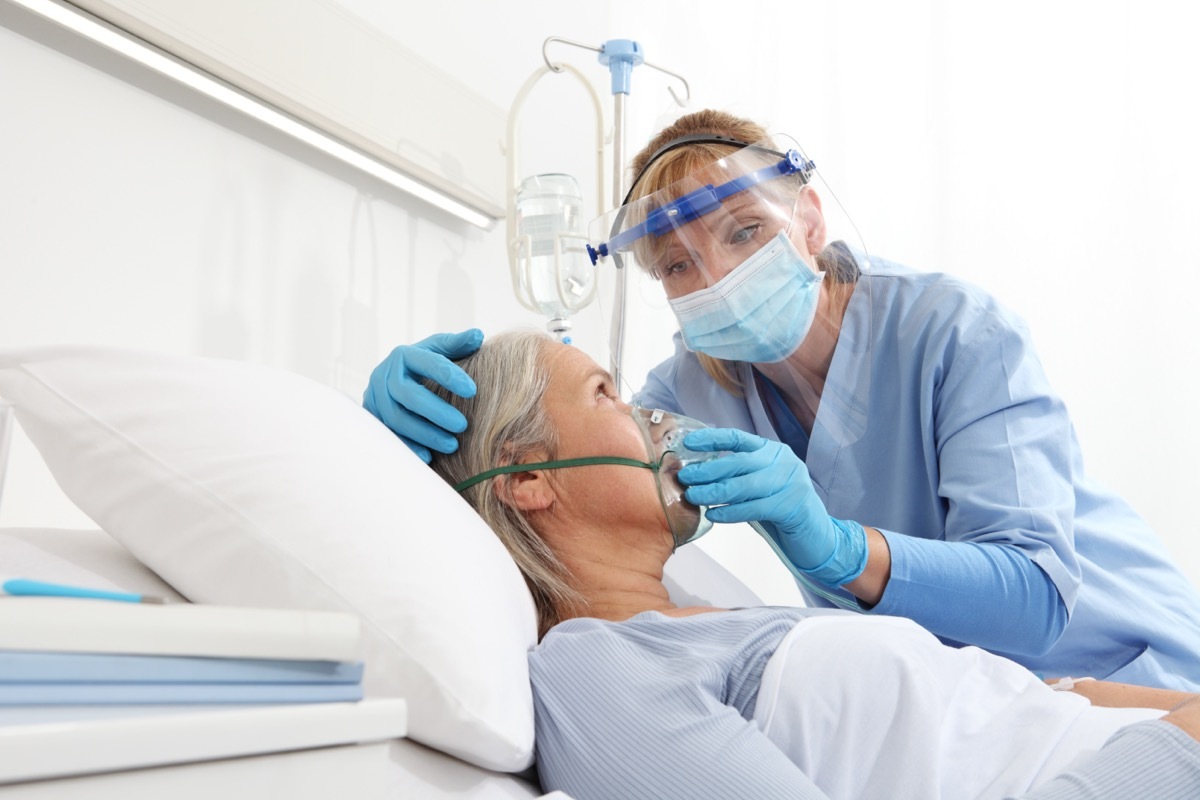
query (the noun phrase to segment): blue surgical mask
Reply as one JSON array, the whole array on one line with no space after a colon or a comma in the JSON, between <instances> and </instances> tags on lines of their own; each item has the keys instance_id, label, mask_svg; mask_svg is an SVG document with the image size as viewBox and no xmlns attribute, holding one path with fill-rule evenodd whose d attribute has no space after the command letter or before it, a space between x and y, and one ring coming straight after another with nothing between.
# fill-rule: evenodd
<instances>
[{"instance_id":1,"label":"blue surgical mask","mask_svg":"<svg viewBox=\"0 0 1200 800\"><path fill-rule=\"evenodd\" d=\"M713 285L669 302L679 323L684 344L689 350L725 360L764 363L781 361L793 353L805 338L814 320L824 272L814 272L795 248L785 230Z\"/></svg>"}]
</instances>

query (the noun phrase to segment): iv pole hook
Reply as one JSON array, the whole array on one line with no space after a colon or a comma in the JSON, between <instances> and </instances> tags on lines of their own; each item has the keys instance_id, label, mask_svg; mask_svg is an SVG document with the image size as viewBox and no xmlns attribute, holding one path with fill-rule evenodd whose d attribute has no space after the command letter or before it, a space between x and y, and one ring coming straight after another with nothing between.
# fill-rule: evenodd
<instances>
[{"instance_id":1,"label":"iv pole hook","mask_svg":"<svg viewBox=\"0 0 1200 800\"><path fill-rule=\"evenodd\" d=\"M558 37L548 37L543 44L543 56L547 70L561 72L567 65L552 63L546 51L550 43L557 42L599 53L599 62L609 68L614 106L613 125L613 208L620 207L625 193L623 183L625 132L625 100L630 92L631 75L633 68L639 65L646 65L680 81L684 89L683 100L673 89L669 89L671 96L678 106L685 106L690 99L690 88L686 80L676 73L645 62L641 47L635 40L612 39L597 47ZM615 261L618 268L613 293L614 298L610 340L611 373L616 386L622 387L626 324L625 313L628 273Z\"/></svg>"},{"instance_id":2,"label":"iv pole hook","mask_svg":"<svg viewBox=\"0 0 1200 800\"><path fill-rule=\"evenodd\" d=\"M602 54L605 50L601 47L593 46L560 37L548 37L543 44L543 59L546 65L551 71L558 73L563 71L563 65L551 61L547 51L550 44L556 42ZM641 64L656 70L678 80L683 86L683 96L681 100L674 87L668 86L667 89L676 104L681 107L685 107L690 100L690 86L684 77L676 73L648 62L642 61Z\"/></svg>"}]
</instances>

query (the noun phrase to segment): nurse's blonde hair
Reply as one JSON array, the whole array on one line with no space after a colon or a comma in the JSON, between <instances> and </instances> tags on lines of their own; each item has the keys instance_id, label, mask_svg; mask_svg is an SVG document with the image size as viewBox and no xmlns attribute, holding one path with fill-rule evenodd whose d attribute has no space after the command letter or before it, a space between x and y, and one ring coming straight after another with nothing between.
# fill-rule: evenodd
<instances>
[{"instance_id":1,"label":"nurse's blonde hair","mask_svg":"<svg viewBox=\"0 0 1200 800\"><path fill-rule=\"evenodd\" d=\"M775 148L766 130L756 123L719 110L706 109L683 116L657 134L630 162L628 179L637 181L631 188L630 201L646 196L673 184L741 148L737 142L750 144L759 143ZM693 142L665 154L650 164L652 156L670 142L682 137L703 134L730 139L736 142L727 145L709 142Z\"/></svg>"},{"instance_id":2,"label":"nurse's blonde hair","mask_svg":"<svg viewBox=\"0 0 1200 800\"><path fill-rule=\"evenodd\" d=\"M437 474L452 486L497 466L523 462L535 453L548 453L551 460L558 451L558 435L542 402L551 377L546 356L551 337L537 330L515 330L488 337L476 353L456 362L476 382L477 395L464 399L427 380L425 385L464 414L469 428L459 436L459 448L452 454L435 453L431 465ZM533 596L538 614L539 638L560 621L582 614L587 606L569 571L511 500L509 475L501 475L470 487L461 493L499 538L520 569Z\"/></svg>"}]
</instances>

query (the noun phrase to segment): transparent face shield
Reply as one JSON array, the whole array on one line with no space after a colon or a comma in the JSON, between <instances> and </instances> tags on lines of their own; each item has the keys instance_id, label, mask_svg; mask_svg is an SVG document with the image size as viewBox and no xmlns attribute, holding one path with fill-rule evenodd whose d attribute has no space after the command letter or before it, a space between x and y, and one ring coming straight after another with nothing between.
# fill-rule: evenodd
<instances>
[{"instance_id":1,"label":"transparent face shield","mask_svg":"<svg viewBox=\"0 0 1200 800\"><path fill-rule=\"evenodd\" d=\"M838 447L857 441L866 425L861 400L869 383L869 263L865 246L842 209L801 150L759 143L731 150L727 141L688 142L653 159L635 184L630 201L592 224L588 248L603 281L607 265L627 271L624 315L629 343L622 366L623 380L637 388L648 371L672 354L671 335L676 332L721 388L761 406L785 441L789 430L830 437ZM848 313L853 313L853 327L842 327Z\"/></svg>"},{"instance_id":2,"label":"transparent face shield","mask_svg":"<svg viewBox=\"0 0 1200 800\"><path fill-rule=\"evenodd\" d=\"M685 416L634 406L630 412L641 433L647 448L647 462L616 456L597 456L501 466L478 474L456 485L454 490L461 492L480 482L502 474L548 469L556 469L600 465L620 465L653 470L662 508L676 547L693 541L710 530L713 523L704 515L705 507L692 505L684 497L685 487L678 482L677 474L684 466L716 457L722 453L690 451L682 443L689 432L708 426L703 423Z\"/></svg>"}]
</instances>

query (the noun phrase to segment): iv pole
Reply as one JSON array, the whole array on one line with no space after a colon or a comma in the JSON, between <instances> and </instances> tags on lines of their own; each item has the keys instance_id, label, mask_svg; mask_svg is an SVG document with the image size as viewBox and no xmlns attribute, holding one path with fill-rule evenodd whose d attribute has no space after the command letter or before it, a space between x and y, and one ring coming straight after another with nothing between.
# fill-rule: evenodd
<instances>
[{"instance_id":1,"label":"iv pole","mask_svg":"<svg viewBox=\"0 0 1200 800\"><path fill-rule=\"evenodd\" d=\"M625 100L630 91L630 78L634 66L644 65L677 79L683 84L684 98L680 98L671 86L668 91L679 106L685 106L690 98L690 88L686 80L680 75L645 61L640 46L636 41L624 39L607 40L600 48L558 37L549 37L543 43L543 60L552 72L562 72L567 65L551 63L546 49L553 41L599 53L599 62L609 67L611 75L611 89L614 100L613 166L612 196L614 210L622 205L626 190L623 179L625 156ZM615 284L613 316L610 334L611 370L615 386L621 387L625 331L625 299L627 288L627 274L619 260L613 259L618 268Z\"/></svg>"}]
</instances>

